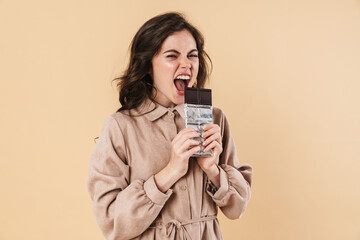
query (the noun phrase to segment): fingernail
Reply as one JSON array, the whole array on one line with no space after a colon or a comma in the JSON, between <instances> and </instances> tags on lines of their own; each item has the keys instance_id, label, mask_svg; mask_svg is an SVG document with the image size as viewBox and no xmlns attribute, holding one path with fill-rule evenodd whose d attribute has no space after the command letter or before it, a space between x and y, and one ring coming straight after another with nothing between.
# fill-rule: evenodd
<instances>
[{"instance_id":1,"label":"fingernail","mask_svg":"<svg viewBox=\"0 0 360 240\"><path fill-rule=\"evenodd\" d=\"M203 130L207 128L205 127L207 126L203 125L201 127Z\"/></svg>"},{"instance_id":2,"label":"fingernail","mask_svg":"<svg viewBox=\"0 0 360 240\"><path fill-rule=\"evenodd\" d=\"M206 141L205 141L202 143L203 147L206 143Z\"/></svg>"},{"instance_id":3,"label":"fingernail","mask_svg":"<svg viewBox=\"0 0 360 240\"><path fill-rule=\"evenodd\" d=\"M204 137L206 134L207 133L201 133L201 137Z\"/></svg>"}]
</instances>

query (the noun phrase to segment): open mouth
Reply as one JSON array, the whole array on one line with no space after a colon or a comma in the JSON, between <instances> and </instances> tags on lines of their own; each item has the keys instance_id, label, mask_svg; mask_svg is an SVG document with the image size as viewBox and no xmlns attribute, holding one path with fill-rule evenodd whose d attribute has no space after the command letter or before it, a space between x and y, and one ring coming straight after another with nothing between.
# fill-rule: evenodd
<instances>
[{"instance_id":1,"label":"open mouth","mask_svg":"<svg viewBox=\"0 0 360 240\"><path fill-rule=\"evenodd\" d=\"M185 88L187 87L190 81L190 76L186 75L182 75L178 76L175 80L174 78L174 84L178 94L180 95L184 95Z\"/></svg>"}]
</instances>

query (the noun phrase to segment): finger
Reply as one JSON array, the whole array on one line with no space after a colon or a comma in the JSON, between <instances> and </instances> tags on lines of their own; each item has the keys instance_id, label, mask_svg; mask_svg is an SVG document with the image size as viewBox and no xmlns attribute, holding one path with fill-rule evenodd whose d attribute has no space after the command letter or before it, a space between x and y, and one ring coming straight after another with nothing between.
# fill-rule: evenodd
<instances>
[{"instance_id":1,"label":"finger","mask_svg":"<svg viewBox=\"0 0 360 240\"><path fill-rule=\"evenodd\" d=\"M185 128L178 132L177 136L181 136L188 133L192 132L196 132L196 130L190 127L186 128Z\"/></svg>"},{"instance_id":2,"label":"finger","mask_svg":"<svg viewBox=\"0 0 360 240\"><path fill-rule=\"evenodd\" d=\"M203 151L204 152L208 152L210 150L215 150L213 149L217 148L217 150L221 150L222 152L222 148L221 145L216 141L214 141L208 145Z\"/></svg>"},{"instance_id":3,"label":"finger","mask_svg":"<svg viewBox=\"0 0 360 240\"><path fill-rule=\"evenodd\" d=\"M186 128L185 128L180 131L179 132L179 133L183 133L191 131L196 131L194 128L190 127Z\"/></svg>"},{"instance_id":4,"label":"finger","mask_svg":"<svg viewBox=\"0 0 360 240\"><path fill-rule=\"evenodd\" d=\"M202 130L205 132L215 128L218 128L220 131L220 128L218 124L205 124L203 125L202 126Z\"/></svg>"},{"instance_id":5,"label":"finger","mask_svg":"<svg viewBox=\"0 0 360 240\"><path fill-rule=\"evenodd\" d=\"M196 132L195 129L188 127L189 128L185 128L178 132L178 133L173 140L176 140L180 138L185 134L193 132L194 133Z\"/></svg>"},{"instance_id":6,"label":"finger","mask_svg":"<svg viewBox=\"0 0 360 240\"><path fill-rule=\"evenodd\" d=\"M176 151L179 152L183 152L187 150L191 145L198 145L200 144L200 140L201 139L197 140L193 138L200 138L200 136L198 132L194 131L195 132L191 131L183 134L178 139L174 139L172 143L175 150L179 150L180 149L182 151Z\"/></svg>"},{"instance_id":7,"label":"finger","mask_svg":"<svg viewBox=\"0 0 360 240\"><path fill-rule=\"evenodd\" d=\"M203 135L202 133L203 138L207 138L217 132L220 134L220 127L218 125L214 125L214 124L208 128L207 128L203 131Z\"/></svg>"},{"instance_id":8,"label":"finger","mask_svg":"<svg viewBox=\"0 0 360 240\"><path fill-rule=\"evenodd\" d=\"M221 145L222 144L217 144L219 145L215 144L217 145L211 150L213 151L213 155L218 156L222 153L223 149Z\"/></svg>"},{"instance_id":9,"label":"finger","mask_svg":"<svg viewBox=\"0 0 360 240\"><path fill-rule=\"evenodd\" d=\"M221 141L221 137L219 133L215 133L209 137L204 140L206 141L203 141L203 146L207 147L206 146L214 141L219 142L217 143L222 144Z\"/></svg>"},{"instance_id":10,"label":"finger","mask_svg":"<svg viewBox=\"0 0 360 240\"><path fill-rule=\"evenodd\" d=\"M182 130L175 136L176 137L172 140L175 141L180 141L178 140L183 139L184 142L185 140L186 139L190 137L186 137L187 136L192 135L195 137L200 137L200 135L197 131L192 128L186 128ZM185 136L185 138L183 137Z\"/></svg>"},{"instance_id":11,"label":"finger","mask_svg":"<svg viewBox=\"0 0 360 240\"><path fill-rule=\"evenodd\" d=\"M190 149L186 152L185 153L187 158L189 158L194 154L199 151L200 151L201 147L200 149L200 146L195 146L197 147L194 147Z\"/></svg>"},{"instance_id":12,"label":"finger","mask_svg":"<svg viewBox=\"0 0 360 240\"><path fill-rule=\"evenodd\" d=\"M208 123L210 124L205 124L200 127L204 130L202 131L206 131L214 127L215 126L217 126L217 124L216 124Z\"/></svg>"},{"instance_id":13,"label":"finger","mask_svg":"<svg viewBox=\"0 0 360 240\"><path fill-rule=\"evenodd\" d=\"M202 134L203 137L208 137L215 133L218 133L216 132L220 133L220 129L216 127L212 127L212 128L207 129L207 131L203 131Z\"/></svg>"},{"instance_id":14,"label":"finger","mask_svg":"<svg viewBox=\"0 0 360 240\"><path fill-rule=\"evenodd\" d=\"M187 140L182 144L177 145L176 147L178 147L178 151L181 153L182 153L195 146L200 146L200 142L196 140L192 139L189 139Z\"/></svg>"},{"instance_id":15,"label":"finger","mask_svg":"<svg viewBox=\"0 0 360 240\"><path fill-rule=\"evenodd\" d=\"M201 137L199 133L194 130L195 131L191 131L183 133L176 141L177 142L180 144L185 144L183 143L189 139L198 138L200 138Z\"/></svg>"}]
</instances>

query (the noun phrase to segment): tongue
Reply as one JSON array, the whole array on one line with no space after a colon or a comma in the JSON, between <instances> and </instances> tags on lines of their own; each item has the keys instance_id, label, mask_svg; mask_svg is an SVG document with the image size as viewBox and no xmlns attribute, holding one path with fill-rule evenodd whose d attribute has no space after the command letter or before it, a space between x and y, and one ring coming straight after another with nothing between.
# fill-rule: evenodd
<instances>
[{"instance_id":1,"label":"tongue","mask_svg":"<svg viewBox=\"0 0 360 240\"><path fill-rule=\"evenodd\" d=\"M185 89L185 84L183 80L175 79L175 85L178 91L184 91Z\"/></svg>"}]
</instances>

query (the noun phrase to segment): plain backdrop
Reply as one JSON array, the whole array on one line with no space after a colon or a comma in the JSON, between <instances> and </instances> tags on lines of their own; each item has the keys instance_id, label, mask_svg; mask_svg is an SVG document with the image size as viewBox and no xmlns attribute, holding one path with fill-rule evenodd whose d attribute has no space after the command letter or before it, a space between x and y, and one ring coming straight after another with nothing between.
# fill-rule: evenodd
<instances>
[{"instance_id":1,"label":"plain backdrop","mask_svg":"<svg viewBox=\"0 0 360 240\"><path fill-rule=\"evenodd\" d=\"M202 31L206 40L206 48L213 61L214 67L209 86L213 91L214 105L223 109L229 119L241 163L250 163L254 169L254 180L252 188L252 198L244 215L238 220L232 221L218 215L225 240L247 239L251 240L360 239L360 0L297 0L185 1L56 0L0 0L0 215L0 240L79 239L104 239L96 223L86 186L89 157L105 118L117 110L119 106L116 85L110 81L122 72L127 64L129 44L135 33L144 22L155 15L169 11L179 11L185 13L188 19Z\"/></svg>"}]
</instances>

